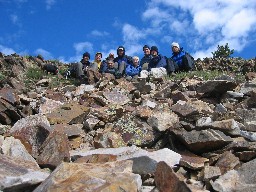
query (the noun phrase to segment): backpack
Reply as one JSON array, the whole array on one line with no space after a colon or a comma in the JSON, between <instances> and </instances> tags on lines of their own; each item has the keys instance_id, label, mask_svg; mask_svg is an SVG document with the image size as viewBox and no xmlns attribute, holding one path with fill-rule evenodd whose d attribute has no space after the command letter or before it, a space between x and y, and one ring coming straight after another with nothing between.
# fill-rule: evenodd
<instances>
[{"instance_id":1,"label":"backpack","mask_svg":"<svg viewBox=\"0 0 256 192\"><path fill-rule=\"evenodd\" d=\"M189 53L185 52L185 56L187 60L187 66L189 70L194 70L195 68L195 60L194 59Z\"/></svg>"}]
</instances>

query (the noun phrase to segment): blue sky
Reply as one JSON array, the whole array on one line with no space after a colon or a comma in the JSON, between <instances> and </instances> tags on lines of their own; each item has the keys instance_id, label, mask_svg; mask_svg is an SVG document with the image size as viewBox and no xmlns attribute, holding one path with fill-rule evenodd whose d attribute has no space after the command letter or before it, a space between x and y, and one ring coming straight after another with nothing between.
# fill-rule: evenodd
<instances>
[{"instance_id":1,"label":"blue sky","mask_svg":"<svg viewBox=\"0 0 256 192\"><path fill-rule=\"evenodd\" d=\"M95 53L99 51L103 53L104 58L111 52L116 54L116 50L119 45L123 45L126 49L126 54L132 56L136 55L141 58L143 55L142 47L146 44L151 46L156 45L162 55L169 57L171 56L170 44L174 41L179 43L186 51L191 53L196 58L203 58L212 56L211 52L216 50L217 45L224 45L228 42L230 48L236 50L233 56L242 57L247 59L256 57L256 0L205 0L203 1L193 0L93 0L0 0L0 52L8 55L14 53L21 55L33 55L41 54L47 59L58 59L67 63L80 60L83 53L87 50L91 55L92 61Z\"/></svg>"}]
</instances>

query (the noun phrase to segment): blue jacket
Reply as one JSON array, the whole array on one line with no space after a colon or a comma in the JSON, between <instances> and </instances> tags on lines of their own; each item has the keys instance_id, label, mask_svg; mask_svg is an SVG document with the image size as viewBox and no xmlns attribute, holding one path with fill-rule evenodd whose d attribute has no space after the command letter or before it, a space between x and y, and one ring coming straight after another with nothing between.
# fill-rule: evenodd
<instances>
[{"instance_id":1,"label":"blue jacket","mask_svg":"<svg viewBox=\"0 0 256 192\"><path fill-rule=\"evenodd\" d=\"M184 53L183 49L182 47L178 53L173 53L171 57L180 68L182 64L182 60L185 55L185 51Z\"/></svg>"},{"instance_id":2,"label":"blue jacket","mask_svg":"<svg viewBox=\"0 0 256 192\"><path fill-rule=\"evenodd\" d=\"M160 53L158 56L152 58L149 63L148 71L150 71L152 67L153 68L159 68L161 67L166 68L167 66L167 61L166 57L161 55Z\"/></svg>"},{"instance_id":3,"label":"blue jacket","mask_svg":"<svg viewBox=\"0 0 256 192\"><path fill-rule=\"evenodd\" d=\"M114 62L117 62L119 66L122 61L123 61L127 64L132 64L132 58L126 55L122 56L121 57L119 56L114 59Z\"/></svg>"},{"instance_id":4,"label":"blue jacket","mask_svg":"<svg viewBox=\"0 0 256 192\"><path fill-rule=\"evenodd\" d=\"M136 68L135 66L131 64L131 65L126 66L125 73L127 76L131 76L132 77L136 75L139 75L142 69L142 68L139 64Z\"/></svg>"}]
</instances>

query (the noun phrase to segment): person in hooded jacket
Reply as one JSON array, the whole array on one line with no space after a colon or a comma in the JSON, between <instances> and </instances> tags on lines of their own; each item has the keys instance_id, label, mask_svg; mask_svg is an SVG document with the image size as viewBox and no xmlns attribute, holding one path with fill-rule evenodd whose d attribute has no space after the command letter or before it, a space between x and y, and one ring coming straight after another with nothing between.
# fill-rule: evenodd
<instances>
[{"instance_id":1,"label":"person in hooded jacket","mask_svg":"<svg viewBox=\"0 0 256 192\"><path fill-rule=\"evenodd\" d=\"M148 71L151 71L152 68L159 68L161 67L166 69L167 65L167 59L166 57L161 55L160 53L159 55L158 48L156 46L152 46L151 48L151 52L150 52L152 56L152 57L149 63L148 67Z\"/></svg>"},{"instance_id":2,"label":"person in hooded jacket","mask_svg":"<svg viewBox=\"0 0 256 192\"><path fill-rule=\"evenodd\" d=\"M123 46L119 46L117 49L117 56L114 60L115 64L115 68L117 68L120 74L124 75L126 66L130 65L131 63L132 65L132 57L125 55L125 48Z\"/></svg>"},{"instance_id":3,"label":"person in hooded jacket","mask_svg":"<svg viewBox=\"0 0 256 192\"><path fill-rule=\"evenodd\" d=\"M174 41L171 45L172 51L172 55L168 62L168 71L171 72L176 72L183 71L187 72L194 69L194 58L188 53L184 51L182 47L180 48L179 44L175 42Z\"/></svg>"}]
</instances>

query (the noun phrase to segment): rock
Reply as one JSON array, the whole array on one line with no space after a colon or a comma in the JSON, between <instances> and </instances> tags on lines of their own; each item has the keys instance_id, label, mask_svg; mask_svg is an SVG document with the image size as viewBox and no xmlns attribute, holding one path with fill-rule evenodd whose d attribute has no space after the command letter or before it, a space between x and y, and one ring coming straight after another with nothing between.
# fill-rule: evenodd
<instances>
[{"instance_id":1,"label":"rock","mask_svg":"<svg viewBox=\"0 0 256 192\"><path fill-rule=\"evenodd\" d=\"M82 152L83 151L71 151L71 157L75 158L95 154L107 154L116 155L118 161L123 160L132 160L133 162L133 173L143 174L154 173L158 162L162 161L166 162L170 167L172 167L180 162L181 157L182 156L177 153L166 148L157 151L149 152L147 151L134 146L130 147L123 147L115 148L99 149Z\"/></svg>"},{"instance_id":2,"label":"rock","mask_svg":"<svg viewBox=\"0 0 256 192\"><path fill-rule=\"evenodd\" d=\"M215 121L209 124L208 126L209 128L219 130L228 135L235 136L239 136L240 134L240 127L238 123L239 122L237 122L233 119L226 119L228 120L216 121Z\"/></svg>"},{"instance_id":3,"label":"rock","mask_svg":"<svg viewBox=\"0 0 256 192\"><path fill-rule=\"evenodd\" d=\"M16 157L12 157L0 154L0 190L3 191L31 191L39 184L46 179L49 175L50 174L46 172L41 170L40 169L37 164L36 166L33 162L22 159Z\"/></svg>"},{"instance_id":4,"label":"rock","mask_svg":"<svg viewBox=\"0 0 256 192\"><path fill-rule=\"evenodd\" d=\"M196 91L199 93L203 93L202 97L215 97L219 98L225 93L228 91L232 91L233 90L237 87L237 83L231 81L221 80L209 80L211 81L207 81L200 86L197 87Z\"/></svg>"},{"instance_id":5,"label":"rock","mask_svg":"<svg viewBox=\"0 0 256 192\"><path fill-rule=\"evenodd\" d=\"M197 154L199 153L207 152L219 149L227 145L232 142L232 139L228 136L227 136L223 133L217 130L207 129L208 130L197 131L193 130L189 132L185 131L186 130L181 131L173 130L173 132L188 148L189 149Z\"/></svg>"},{"instance_id":6,"label":"rock","mask_svg":"<svg viewBox=\"0 0 256 192\"><path fill-rule=\"evenodd\" d=\"M107 99L110 104L117 105L124 105L130 101L130 99L125 95L121 92L117 90L112 90L114 91L104 91L103 94L106 99Z\"/></svg>"},{"instance_id":7,"label":"rock","mask_svg":"<svg viewBox=\"0 0 256 192\"><path fill-rule=\"evenodd\" d=\"M155 181L156 185L160 192L165 192L169 191L176 192L184 192L201 191L203 192L204 191L206 192L208 190L200 189L195 189L195 187L194 186L190 186L185 182L183 177L180 175L175 173L172 168L168 166L165 162L159 162L155 173Z\"/></svg>"},{"instance_id":8,"label":"rock","mask_svg":"<svg viewBox=\"0 0 256 192\"><path fill-rule=\"evenodd\" d=\"M84 117L89 113L89 108L82 105L80 105L74 102L70 103L67 103L54 110L50 113L46 114L47 118L51 124L59 124L63 123L70 124L82 124L83 122Z\"/></svg>"},{"instance_id":9,"label":"rock","mask_svg":"<svg viewBox=\"0 0 256 192\"><path fill-rule=\"evenodd\" d=\"M65 103L63 103L59 101L52 100L52 99L45 98L42 100L44 100L42 104L40 106L39 110L39 114L45 114L50 113L57 108L64 104Z\"/></svg>"},{"instance_id":10,"label":"rock","mask_svg":"<svg viewBox=\"0 0 256 192\"><path fill-rule=\"evenodd\" d=\"M225 174L214 181L211 181L211 184L214 190L219 191L238 191L236 192L251 191L251 192L255 191L256 185L256 176L254 172L256 163L256 159L253 160L243 164L239 169L235 170L231 170L229 171Z\"/></svg>"},{"instance_id":11,"label":"rock","mask_svg":"<svg viewBox=\"0 0 256 192\"><path fill-rule=\"evenodd\" d=\"M184 151L186 152L179 152L179 153L182 157L179 164L184 167L186 167L193 170L199 170L204 168L205 163L209 162L210 161L206 158L201 157L194 154L188 151Z\"/></svg>"},{"instance_id":12,"label":"rock","mask_svg":"<svg viewBox=\"0 0 256 192\"><path fill-rule=\"evenodd\" d=\"M33 192L42 192L47 191L49 192L58 190L63 191L98 191L96 190L105 191L128 191L135 192L140 190L142 183L140 176L131 172L132 165L132 161L123 161L119 162L112 162L103 164L79 163L63 163L55 169L55 171L40 185Z\"/></svg>"},{"instance_id":13,"label":"rock","mask_svg":"<svg viewBox=\"0 0 256 192\"><path fill-rule=\"evenodd\" d=\"M203 180L206 181L214 180L220 176L221 175L221 171L219 167L213 166L205 166L203 170Z\"/></svg>"},{"instance_id":14,"label":"rock","mask_svg":"<svg viewBox=\"0 0 256 192\"><path fill-rule=\"evenodd\" d=\"M31 161L31 165L32 163L32 162L39 168L36 161L28 152L24 146L20 141L21 140L16 139L12 137L6 137L3 142L1 147L0 148L2 152L2 154L7 155L11 157L16 157L22 159L26 161Z\"/></svg>"},{"instance_id":15,"label":"rock","mask_svg":"<svg viewBox=\"0 0 256 192\"><path fill-rule=\"evenodd\" d=\"M30 154L35 158L38 156L39 149L49 134L52 130L50 126L49 122L45 116L37 114L38 115L35 115L29 116L20 120L16 122L12 128L10 130L10 134L14 137L20 140Z\"/></svg>"},{"instance_id":16,"label":"rock","mask_svg":"<svg viewBox=\"0 0 256 192\"><path fill-rule=\"evenodd\" d=\"M80 146L83 142L83 137L85 137L85 133L83 129L82 131L83 125L81 124L74 124L70 125L66 124L57 124L52 126L53 129L59 132L63 132L67 135L69 142L70 147L73 149L79 148Z\"/></svg>"},{"instance_id":17,"label":"rock","mask_svg":"<svg viewBox=\"0 0 256 192\"><path fill-rule=\"evenodd\" d=\"M223 153L219 158L215 165L216 166L220 168L222 175L228 171L233 169L239 165L240 163L239 158L235 156L235 155L228 151L227 151Z\"/></svg>"},{"instance_id":18,"label":"rock","mask_svg":"<svg viewBox=\"0 0 256 192\"><path fill-rule=\"evenodd\" d=\"M147 121L149 125L155 129L159 130L160 131L165 131L165 130L174 128L179 121L179 120L178 116L174 113L170 112L153 112L153 114L149 117Z\"/></svg>"},{"instance_id":19,"label":"rock","mask_svg":"<svg viewBox=\"0 0 256 192\"><path fill-rule=\"evenodd\" d=\"M113 131L120 134L122 137L123 142L130 145L144 146L148 146L155 140L152 127L148 126L149 125L145 123L140 121L139 119L132 115L127 114L120 118L114 123L113 124Z\"/></svg>"},{"instance_id":20,"label":"rock","mask_svg":"<svg viewBox=\"0 0 256 192\"><path fill-rule=\"evenodd\" d=\"M65 162L69 162L70 160L70 156L69 152L70 148L67 136L64 132L52 131L54 132L51 132L42 145L40 149L40 153L38 157L37 158L37 162L40 166L45 167L52 169L56 168L56 167L64 161Z\"/></svg>"}]
</instances>

